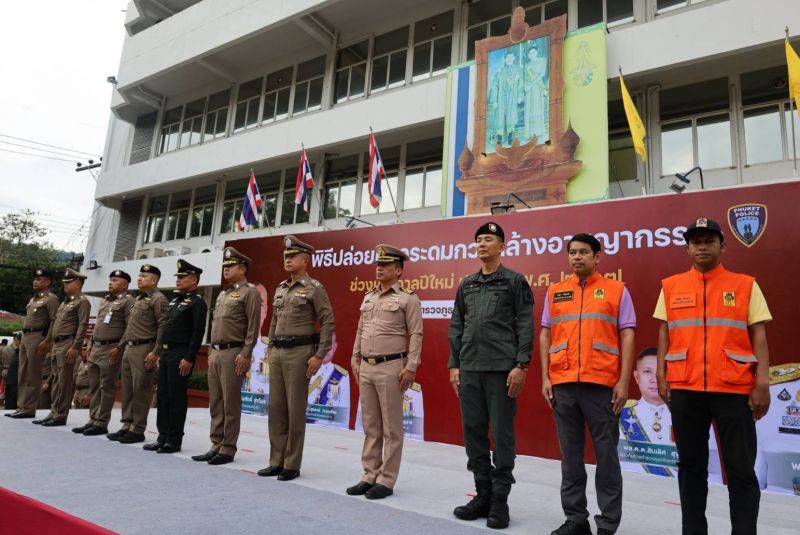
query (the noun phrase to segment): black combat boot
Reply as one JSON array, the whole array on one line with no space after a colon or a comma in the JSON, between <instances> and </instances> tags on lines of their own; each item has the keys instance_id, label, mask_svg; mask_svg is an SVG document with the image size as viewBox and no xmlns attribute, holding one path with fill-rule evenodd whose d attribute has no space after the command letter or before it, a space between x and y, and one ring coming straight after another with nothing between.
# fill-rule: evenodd
<instances>
[{"instance_id":1,"label":"black combat boot","mask_svg":"<svg viewBox=\"0 0 800 535\"><path fill-rule=\"evenodd\" d=\"M509 509L507 501L508 495L492 494L490 504L490 508L487 520L487 527L494 529L503 529L508 527L510 519L509 514Z\"/></svg>"},{"instance_id":2,"label":"black combat boot","mask_svg":"<svg viewBox=\"0 0 800 535\"><path fill-rule=\"evenodd\" d=\"M485 483L480 483L476 482L476 495L466 504L455 508L453 514L458 518L462 520L474 520L481 517L485 517L489 516L491 496L491 485L489 482Z\"/></svg>"}]
</instances>

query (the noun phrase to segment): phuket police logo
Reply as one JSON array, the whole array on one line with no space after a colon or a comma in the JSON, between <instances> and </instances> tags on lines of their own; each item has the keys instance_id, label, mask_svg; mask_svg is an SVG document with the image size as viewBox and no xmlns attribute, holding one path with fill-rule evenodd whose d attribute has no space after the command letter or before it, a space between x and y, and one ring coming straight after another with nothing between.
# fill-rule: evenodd
<instances>
[{"instance_id":1,"label":"phuket police logo","mask_svg":"<svg viewBox=\"0 0 800 535\"><path fill-rule=\"evenodd\" d=\"M766 228L768 219L767 214L767 206L763 204L752 203L733 206L728 209L728 223L733 234L741 243L747 247L753 246L760 238L763 234Z\"/></svg>"}]
</instances>

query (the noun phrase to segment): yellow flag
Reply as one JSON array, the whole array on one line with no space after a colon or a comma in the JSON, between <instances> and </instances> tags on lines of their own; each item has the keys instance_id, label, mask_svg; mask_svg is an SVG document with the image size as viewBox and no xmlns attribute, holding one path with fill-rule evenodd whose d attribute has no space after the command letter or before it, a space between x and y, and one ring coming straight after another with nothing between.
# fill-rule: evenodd
<instances>
[{"instance_id":1,"label":"yellow flag","mask_svg":"<svg viewBox=\"0 0 800 535\"><path fill-rule=\"evenodd\" d=\"M621 71L619 77L620 81L623 103L626 116L633 142L635 151L639 154L643 161L646 161L646 149L644 143L644 139L646 135L646 131L636 108L626 87Z\"/></svg>"},{"instance_id":2,"label":"yellow flag","mask_svg":"<svg viewBox=\"0 0 800 535\"><path fill-rule=\"evenodd\" d=\"M797 53L790 44L788 38L785 38L785 47L787 64L789 81L789 96L795 100L795 107L796 109L800 108L800 58Z\"/></svg>"}]
</instances>

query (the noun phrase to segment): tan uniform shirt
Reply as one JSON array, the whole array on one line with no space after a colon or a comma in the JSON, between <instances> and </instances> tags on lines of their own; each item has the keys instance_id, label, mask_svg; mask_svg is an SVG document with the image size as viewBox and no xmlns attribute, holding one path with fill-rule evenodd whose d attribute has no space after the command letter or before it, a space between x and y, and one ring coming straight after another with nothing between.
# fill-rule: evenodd
<instances>
[{"instance_id":1,"label":"tan uniform shirt","mask_svg":"<svg viewBox=\"0 0 800 535\"><path fill-rule=\"evenodd\" d=\"M381 292L380 286L366 294L360 308L360 313L351 362L351 367L359 367L363 357L389 355L408 351L406 369L415 372L420 363L423 334L423 324L420 300L416 294L406 292L398 282L385 292Z\"/></svg>"},{"instance_id":2,"label":"tan uniform shirt","mask_svg":"<svg viewBox=\"0 0 800 535\"><path fill-rule=\"evenodd\" d=\"M279 336L301 336L314 334L317 321L320 325L320 340L316 356L323 358L330 350L332 346L332 338L335 326L332 308L327 293L321 283L305 274L298 281L293 284L290 278L280 283L276 291L269 333L270 339Z\"/></svg>"},{"instance_id":3,"label":"tan uniform shirt","mask_svg":"<svg viewBox=\"0 0 800 535\"><path fill-rule=\"evenodd\" d=\"M105 342L122 339L128 320L133 299L128 293L116 295L108 294L100 304L94 332L93 336L93 340L97 342Z\"/></svg>"},{"instance_id":4,"label":"tan uniform shirt","mask_svg":"<svg viewBox=\"0 0 800 535\"><path fill-rule=\"evenodd\" d=\"M129 341L155 339L153 353L159 355L162 348L162 337L166 319L165 313L168 301L161 291L156 289L149 291L140 291L137 297L133 300L124 334L120 346Z\"/></svg>"},{"instance_id":5,"label":"tan uniform shirt","mask_svg":"<svg viewBox=\"0 0 800 535\"><path fill-rule=\"evenodd\" d=\"M245 343L240 352L241 355L247 358L251 356L254 346L260 335L259 331L260 325L262 300L257 288L245 280L227 286L219 295L216 301L211 331L211 344L235 342Z\"/></svg>"},{"instance_id":6,"label":"tan uniform shirt","mask_svg":"<svg viewBox=\"0 0 800 535\"><path fill-rule=\"evenodd\" d=\"M89 322L91 309L90 301L82 294L75 295L66 297L57 309L55 322L52 328L48 334L48 340L52 341L55 337L68 336L73 336L72 348L79 349L82 347Z\"/></svg>"},{"instance_id":7,"label":"tan uniform shirt","mask_svg":"<svg viewBox=\"0 0 800 535\"><path fill-rule=\"evenodd\" d=\"M55 320L57 310L59 307L59 298L50 292L44 292L36 293L30 300L26 307L26 314L23 326L26 329L43 329L51 326Z\"/></svg>"}]
</instances>

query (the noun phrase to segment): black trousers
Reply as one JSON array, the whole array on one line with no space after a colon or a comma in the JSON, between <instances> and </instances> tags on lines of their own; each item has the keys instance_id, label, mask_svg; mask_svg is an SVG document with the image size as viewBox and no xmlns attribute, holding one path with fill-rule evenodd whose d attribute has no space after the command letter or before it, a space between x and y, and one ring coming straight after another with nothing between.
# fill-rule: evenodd
<instances>
[{"instance_id":1,"label":"black trousers","mask_svg":"<svg viewBox=\"0 0 800 535\"><path fill-rule=\"evenodd\" d=\"M160 357L158 373L157 402L157 428L159 433L158 442L167 443L174 446L181 446L188 404L187 395L188 379L192 372L186 376L181 376L179 372L179 364L184 353L179 347L177 351L170 349L164 351Z\"/></svg>"},{"instance_id":2,"label":"black trousers","mask_svg":"<svg viewBox=\"0 0 800 535\"><path fill-rule=\"evenodd\" d=\"M491 486L493 494L508 495L515 480L512 474L515 462L515 442L514 419L516 411L516 400L508 396L508 387L506 383L509 371L495 371L479 372L461 370L460 375L459 395L465 446L468 459L467 469L473 473L476 485ZM489 433L490 427L494 447L493 458L490 459L490 444Z\"/></svg>"},{"instance_id":3,"label":"black trousers","mask_svg":"<svg viewBox=\"0 0 800 535\"><path fill-rule=\"evenodd\" d=\"M595 516L597 527L616 532L621 520L623 483L617 448L619 440L619 416L614 414L611 403L612 389L606 386L592 383L575 382L554 385L554 414L562 458L561 465L562 476L561 489L562 508L567 519L579 523L587 522L589 517L586 494L587 476L584 460L585 448L585 429L588 425L597 460L595 476L595 486L600 514Z\"/></svg>"},{"instance_id":4,"label":"black trousers","mask_svg":"<svg viewBox=\"0 0 800 535\"><path fill-rule=\"evenodd\" d=\"M9 385L7 383L5 391L5 401L4 410L17 410L17 384Z\"/></svg>"},{"instance_id":5,"label":"black trousers","mask_svg":"<svg viewBox=\"0 0 800 535\"><path fill-rule=\"evenodd\" d=\"M760 490L754 468L757 445L755 424L748 403L748 395L678 390L672 390L670 407L679 459L678 466L678 476L682 515L682 534L687 535L704 535L709 532L705 515L708 489L707 478L709 429L712 420L716 421L725 472L727 476L732 535L755 535L759 508Z\"/></svg>"}]
</instances>

